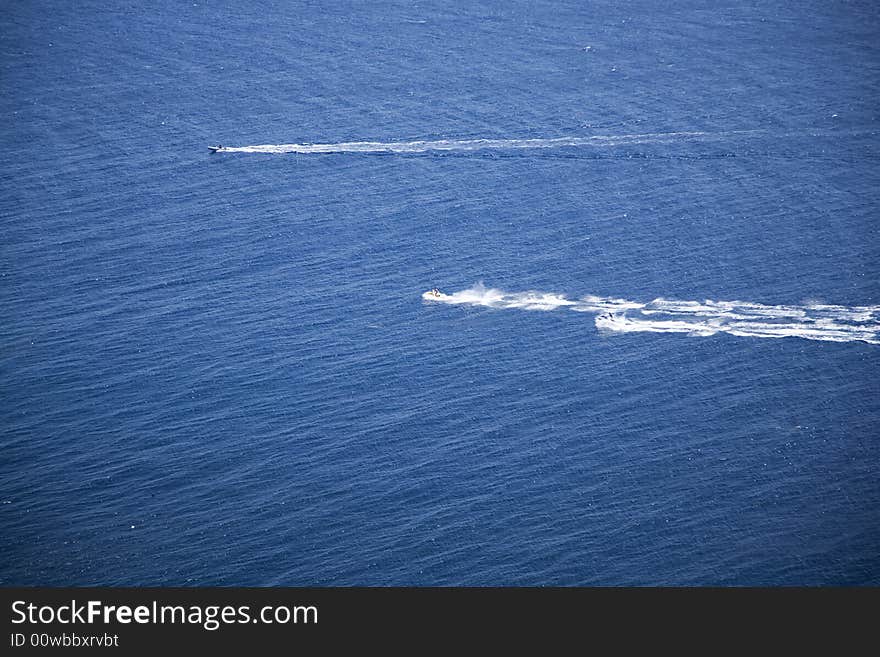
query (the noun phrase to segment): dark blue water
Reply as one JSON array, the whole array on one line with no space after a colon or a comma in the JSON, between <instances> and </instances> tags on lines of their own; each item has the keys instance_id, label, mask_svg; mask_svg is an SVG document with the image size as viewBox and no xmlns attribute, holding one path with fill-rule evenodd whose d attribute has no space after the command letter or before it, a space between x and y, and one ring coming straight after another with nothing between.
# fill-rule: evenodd
<instances>
[{"instance_id":1,"label":"dark blue water","mask_svg":"<svg viewBox=\"0 0 880 657\"><path fill-rule=\"evenodd\" d=\"M630 299L739 300L765 304L880 305L880 112L880 13L873 2L333 2L161 2L4 3L0 11L0 180L0 447L0 583L8 585L612 585L880 584L880 347L864 342L596 330L592 315L425 303L420 294L434 285L453 292L473 285ZM208 154L207 145L622 136L701 132L707 137L640 138L602 146L411 153Z\"/></svg>"}]
</instances>

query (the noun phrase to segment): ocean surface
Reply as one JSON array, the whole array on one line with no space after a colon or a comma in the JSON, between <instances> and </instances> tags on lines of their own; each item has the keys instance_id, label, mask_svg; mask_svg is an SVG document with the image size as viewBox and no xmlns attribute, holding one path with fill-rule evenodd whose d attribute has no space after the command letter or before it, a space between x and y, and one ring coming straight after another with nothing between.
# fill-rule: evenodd
<instances>
[{"instance_id":1,"label":"ocean surface","mask_svg":"<svg viewBox=\"0 0 880 657\"><path fill-rule=\"evenodd\" d=\"M880 11L876 2L552 1L348 2L34 2L0 5L0 223L0 585L880 585Z\"/></svg>"}]
</instances>

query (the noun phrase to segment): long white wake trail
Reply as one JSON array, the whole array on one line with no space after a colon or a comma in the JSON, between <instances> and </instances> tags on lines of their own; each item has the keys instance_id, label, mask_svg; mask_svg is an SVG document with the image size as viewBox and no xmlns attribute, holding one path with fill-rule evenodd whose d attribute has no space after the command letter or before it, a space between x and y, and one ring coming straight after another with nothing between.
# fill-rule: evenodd
<instances>
[{"instance_id":1,"label":"long white wake trail","mask_svg":"<svg viewBox=\"0 0 880 657\"><path fill-rule=\"evenodd\" d=\"M590 295L574 300L560 294L532 291L512 293L479 285L451 294L424 293L423 298L429 302L541 311L562 309L596 314L595 325L601 331L632 333L638 332L681 333L696 336L706 336L723 333L747 337L771 338L796 337L813 340L837 342L859 341L880 345L880 306L845 306L821 304L791 305L772 305L741 301L684 301L659 298L646 302Z\"/></svg>"},{"instance_id":2,"label":"long white wake trail","mask_svg":"<svg viewBox=\"0 0 880 657\"><path fill-rule=\"evenodd\" d=\"M706 142L725 138L735 134L747 134L755 131L711 132L698 132L694 131L577 137L510 139L466 139L424 140L393 142L363 141L314 144L306 143L270 144L230 147L220 147L217 152L240 153L283 154L288 153L313 154L344 153L422 153L432 151L458 151L544 149L572 147L604 147L652 143L672 143L685 141Z\"/></svg>"}]
</instances>

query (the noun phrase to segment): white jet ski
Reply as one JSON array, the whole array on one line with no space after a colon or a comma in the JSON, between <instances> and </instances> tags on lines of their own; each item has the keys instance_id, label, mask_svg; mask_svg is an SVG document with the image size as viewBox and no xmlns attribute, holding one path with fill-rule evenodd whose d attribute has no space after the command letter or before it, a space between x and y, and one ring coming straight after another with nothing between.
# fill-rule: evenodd
<instances>
[{"instance_id":1,"label":"white jet ski","mask_svg":"<svg viewBox=\"0 0 880 657\"><path fill-rule=\"evenodd\" d=\"M427 301L440 301L452 298L451 297L441 292L437 288L433 288L432 290L424 292L422 295L422 298Z\"/></svg>"},{"instance_id":2,"label":"white jet ski","mask_svg":"<svg viewBox=\"0 0 880 657\"><path fill-rule=\"evenodd\" d=\"M605 312L605 313L598 315L595 320L595 324L597 328L608 328L619 327L626 324L627 321L625 317L611 312Z\"/></svg>"}]
</instances>

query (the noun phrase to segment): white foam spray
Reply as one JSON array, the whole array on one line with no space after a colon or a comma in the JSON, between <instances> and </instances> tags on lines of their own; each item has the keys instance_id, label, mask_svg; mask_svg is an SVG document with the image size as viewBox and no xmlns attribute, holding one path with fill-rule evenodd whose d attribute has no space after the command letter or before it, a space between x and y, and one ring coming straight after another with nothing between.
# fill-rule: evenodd
<instances>
[{"instance_id":1,"label":"white foam spray","mask_svg":"<svg viewBox=\"0 0 880 657\"><path fill-rule=\"evenodd\" d=\"M843 342L859 341L880 345L880 306L848 306L820 304L792 305L772 305L742 301L693 301L659 298L646 302L591 295L572 300L561 294L535 291L507 292L478 284L470 288L449 294L424 293L423 298L429 302L539 311L566 309L578 312L597 314L595 324L600 331L630 333L636 332L679 333L697 336L708 336L723 332L744 337L772 338L795 337L820 341Z\"/></svg>"}]
</instances>

